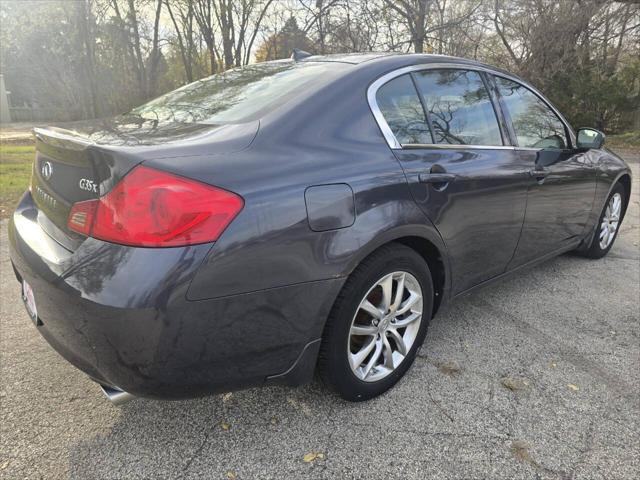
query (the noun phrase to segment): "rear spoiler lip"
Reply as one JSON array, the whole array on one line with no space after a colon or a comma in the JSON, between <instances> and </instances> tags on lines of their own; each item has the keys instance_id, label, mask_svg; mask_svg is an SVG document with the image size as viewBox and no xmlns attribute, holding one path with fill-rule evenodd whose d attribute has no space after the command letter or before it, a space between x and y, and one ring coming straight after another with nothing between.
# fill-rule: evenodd
<instances>
[{"instance_id":1,"label":"rear spoiler lip","mask_svg":"<svg viewBox=\"0 0 640 480\"><path fill-rule=\"evenodd\" d=\"M51 145L57 147L61 147L73 150L82 150L90 146L96 145L95 143L82 136L63 133L58 129L51 128L35 127L32 131L36 141Z\"/></svg>"},{"instance_id":2,"label":"rear spoiler lip","mask_svg":"<svg viewBox=\"0 0 640 480\"><path fill-rule=\"evenodd\" d=\"M258 135L260 128L260 120L254 120L249 122L234 124L209 125L200 132L188 137L174 137L168 136L163 139L159 139L157 143L147 143L144 137L140 138L129 134L123 134L123 137L128 137L131 143L124 142L103 142L98 139L95 141L85 134L57 127L37 127L32 130L37 143L41 143L48 146L81 152L90 149L138 158L140 161L156 159L221 155L228 155L248 149Z\"/></svg>"}]
</instances>

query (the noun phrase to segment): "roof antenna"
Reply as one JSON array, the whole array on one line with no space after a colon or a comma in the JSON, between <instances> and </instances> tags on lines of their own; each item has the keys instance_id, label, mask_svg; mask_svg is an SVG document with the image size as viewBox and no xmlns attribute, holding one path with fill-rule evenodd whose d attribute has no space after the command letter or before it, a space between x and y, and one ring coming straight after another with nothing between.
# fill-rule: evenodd
<instances>
[{"instance_id":1,"label":"roof antenna","mask_svg":"<svg viewBox=\"0 0 640 480\"><path fill-rule=\"evenodd\" d=\"M295 61L299 61L305 58L312 56L312 54L308 52L301 50L302 49L293 48L292 54L290 58Z\"/></svg>"}]
</instances>

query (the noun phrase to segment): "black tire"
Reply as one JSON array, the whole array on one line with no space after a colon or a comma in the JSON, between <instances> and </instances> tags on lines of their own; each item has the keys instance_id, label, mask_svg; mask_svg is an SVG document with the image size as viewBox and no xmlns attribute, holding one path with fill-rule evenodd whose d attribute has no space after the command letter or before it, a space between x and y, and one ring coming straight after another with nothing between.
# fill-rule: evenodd
<instances>
[{"instance_id":1,"label":"black tire","mask_svg":"<svg viewBox=\"0 0 640 480\"><path fill-rule=\"evenodd\" d=\"M380 248L368 257L353 271L336 300L325 327L319 355L318 368L322 381L345 399L351 401L364 401L380 395L397 383L411 366L420 347L424 340L433 309L433 286L431 274L425 260L416 252L410 248L398 243L391 243ZM350 367L348 357L349 334L354 316L362 300L376 282L385 275L397 271L408 272L417 280L422 291L423 305L421 322L414 341L404 358L394 370L385 377L373 382L365 381L357 377Z\"/></svg>"},{"instance_id":2,"label":"black tire","mask_svg":"<svg viewBox=\"0 0 640 480\"><path fill-rule=\"evenodd\" d=\"M588 258L597 259L604 257L612 247L620 230L622 219L622 215L627 204L627 191L621 183L617 183L612 190L603 207L597 223L595 227L595 231L591 243L588 248L580 253L582 255ZM622 199L621 215L615 232L613 238L605 248L601 248L600 241L601 224L602 224L607 208L611 199L616 193L620 195Z\"/></svg>"}]
</instances>

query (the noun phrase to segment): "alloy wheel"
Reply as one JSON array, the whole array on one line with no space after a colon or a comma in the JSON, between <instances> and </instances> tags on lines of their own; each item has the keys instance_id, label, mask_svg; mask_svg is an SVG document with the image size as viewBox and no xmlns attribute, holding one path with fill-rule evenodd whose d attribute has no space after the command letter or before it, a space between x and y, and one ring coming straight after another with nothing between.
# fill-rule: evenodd
<instances>
[{"instance_id":1,"label":"alloy wheel","mask_svg":"<svg viewBox=\"0 0 640 480\"><path fill-rule=\"evenodd\" d=\"M419 331L423 313L423 293L418 280L409 272L397 271L382 277L371 287L359 304L351 324L347 348L350 367L354 374L361 380L368 382L378 381L392 373L404 360L414 344Z\"/></svg>"},{"instance_id":2,"label":"alloy wheel","mask_svg":"<svg viewBox=\"0 0 640 480\"><path fill-rule=\"evenodd\" d=\"M599 245L602 250L605 250L612 242L615 236L619 224L622 204L622 198L619 193L615 193L608 202L602 221L599 239L600 239Z\"/></svg>"}]
</instances>

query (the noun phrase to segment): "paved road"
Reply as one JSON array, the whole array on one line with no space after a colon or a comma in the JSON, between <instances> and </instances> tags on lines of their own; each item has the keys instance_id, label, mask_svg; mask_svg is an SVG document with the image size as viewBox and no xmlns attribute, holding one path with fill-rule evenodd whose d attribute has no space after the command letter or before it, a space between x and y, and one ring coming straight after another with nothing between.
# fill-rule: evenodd
<instances>
[{"instance_id":1,"label":"paved road","mask_svg":"<svg viewBox=\"0 0 640 480\"><path fill-rule=\"evenodd\" d=\"M168 402L137 400L118 408L111 406L92 383L62 359L40 338L23 310L7 258L6 224L2 224L1 279L1 405L0 478L72 478L76 479L139 478L328 478L550 478L637 478L640 474L640 299L640 185L636 182L632 203L618 241L607 258L597 262L566 255L460 300L433 321L424 346L410 374L389 394L368 403L348 404L328 393L317 383L298 389L277 388L257 389L192 401ZM636 180L640 177L638 155L631 155ZM302 458L312 452L323 454L309 463Z\"/></svg>"}]
</instances>

